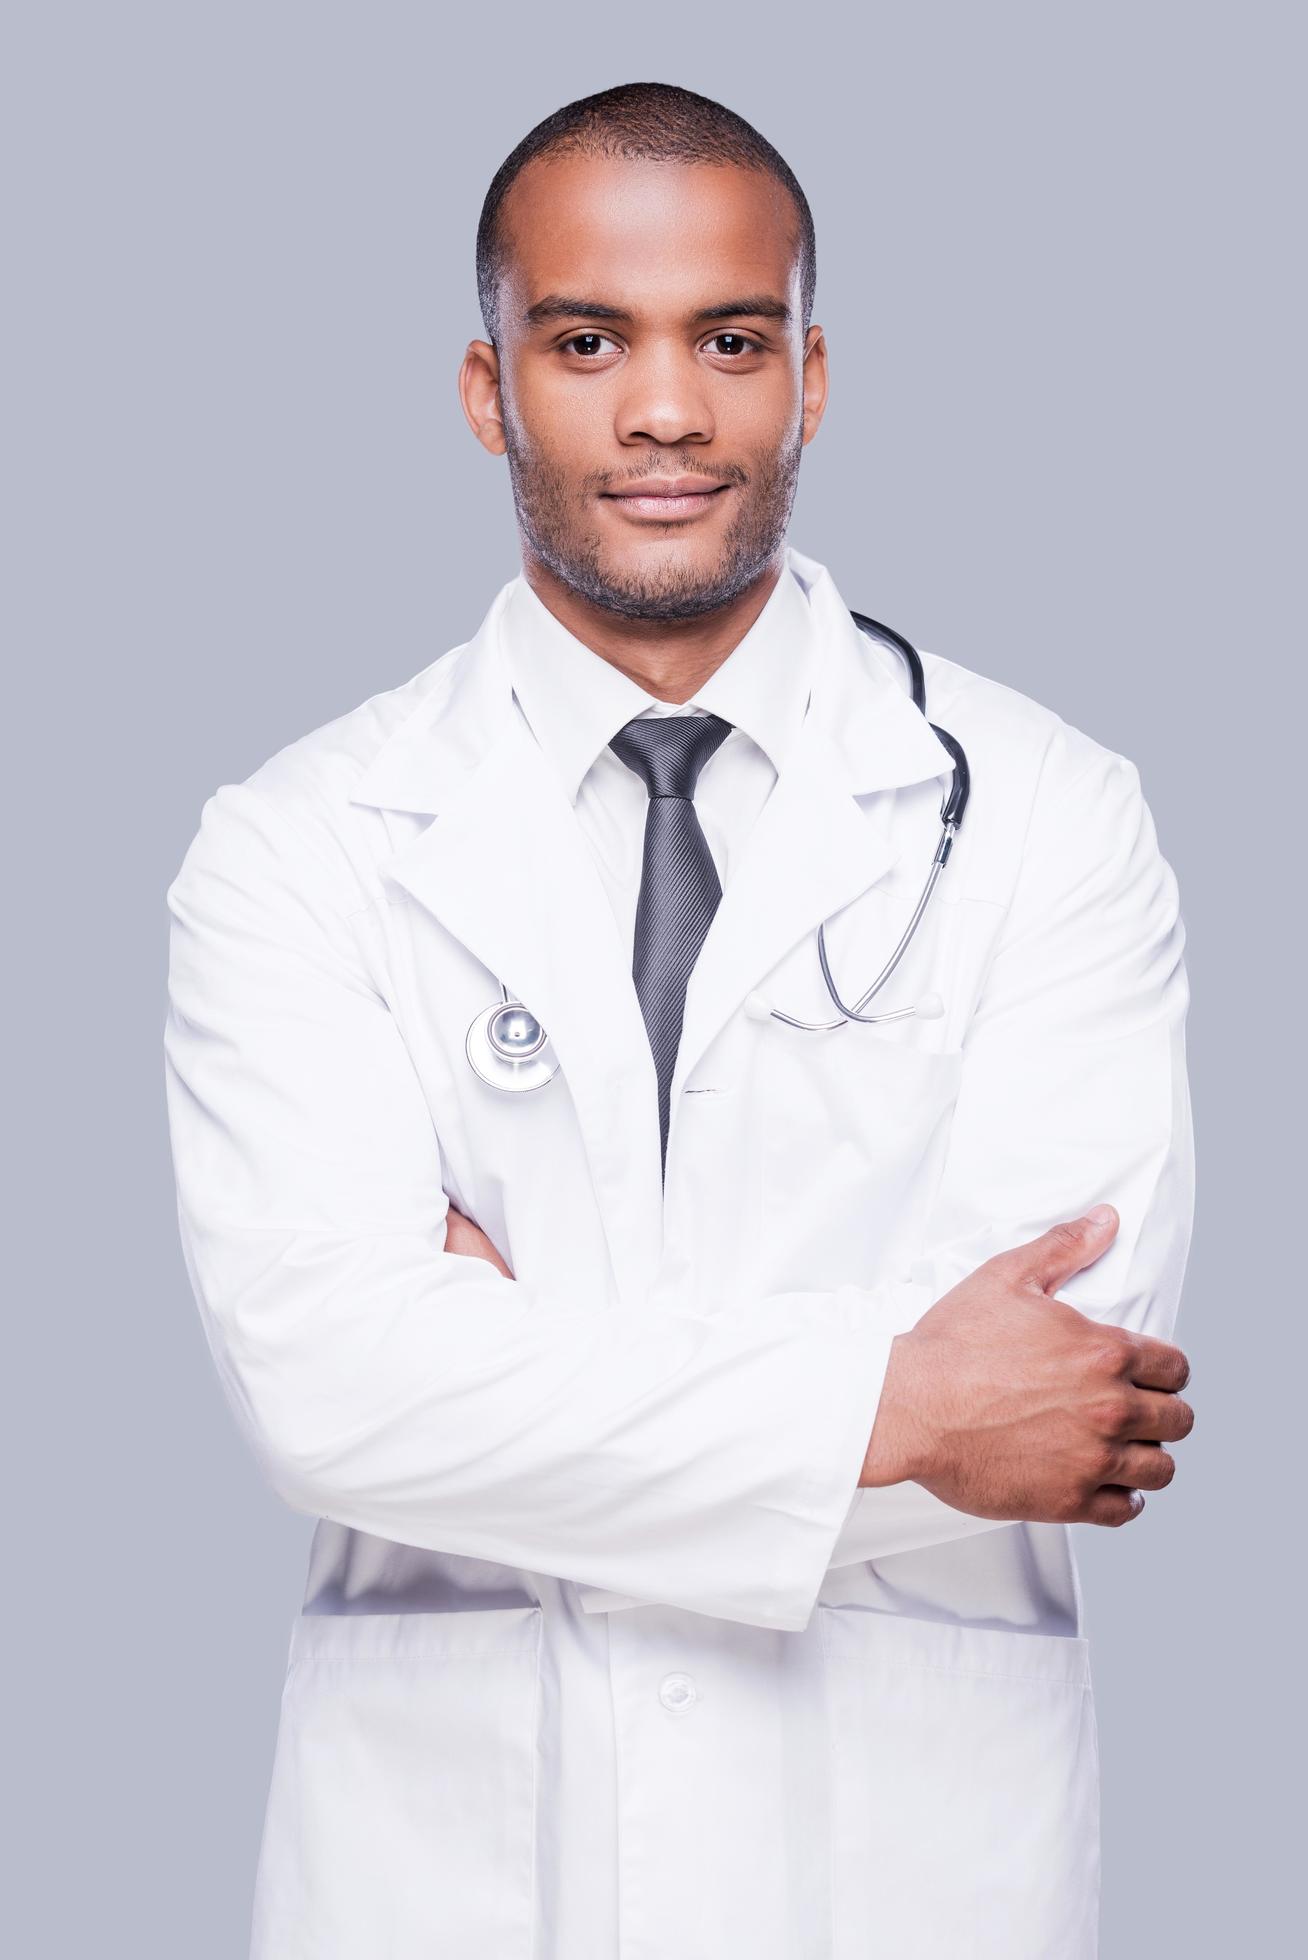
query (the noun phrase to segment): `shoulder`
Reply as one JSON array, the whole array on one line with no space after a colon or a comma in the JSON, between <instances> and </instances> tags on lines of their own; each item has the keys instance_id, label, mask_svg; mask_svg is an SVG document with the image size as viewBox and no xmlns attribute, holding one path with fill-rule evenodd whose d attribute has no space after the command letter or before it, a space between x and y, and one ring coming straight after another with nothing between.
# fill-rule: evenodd
<instances>
[{"instance_id":1,"label":"shoulder","mask_svg":"<svg viewBox=\"0 0 1308 1960\"><path fill-rule=\"evenodd\" d=\"M352 805L352 792L382 752L413 728L438 716L466 646L452 648L403 683L371 695L355 707L282 745L242 779L221 783L204 801L177 880L199 870L254 869L249 844L257 836L265 862L306 884L317 883L339 910L366 902L370 896L368 866L387 843L377 810Z\"/></svg>"},{"instance_id":2,"label":"shoulder","mask_svg":"<svg viewBox=\"0 0 1308 1960\"><path fill-rule=\"evenodd\" d=\"M948 727L966 745L970 736L980 755L983 751L1001 765L1018 768L1026 777L1039 774L1055 751L1060 762L1070 763L1075 773L1129 762L1125 756L1062 717L1053 708L1027 694L942 655L921 650L930 718Z\"/></svg>"},{"instance_id":3,"label":"shoulder","mask_svg":"<svg viewBox=\"0 0 1308 1960\"><path fill-rule=\"evenodd\" d=\"M939 654L922 650L928 716L962 743L969 761L973 793L964 827L972 830L971 859L988 895L1002 902L1011 897L1022 864L1049 862L1061 876L1074 880L1089 864L1111 862L1129 842L1154 833L1137 765L1119 750L1093 736L1031 696Z\"/></svg>"},{"instance_id":4,"label":"shoulder","mask_svg":"<svg viewBox=\"0 0 1308 1960\"><path fill-rule=\"evenodd\" d=\"M351 710L307 732L275 751L244 780L244 785L275 805L290 819L310 820L341 812L362 777L383 750L410 727L436 717L466 648L461 646L443 654L402 684L372 695Z\"/></svg>"}]
</instances>

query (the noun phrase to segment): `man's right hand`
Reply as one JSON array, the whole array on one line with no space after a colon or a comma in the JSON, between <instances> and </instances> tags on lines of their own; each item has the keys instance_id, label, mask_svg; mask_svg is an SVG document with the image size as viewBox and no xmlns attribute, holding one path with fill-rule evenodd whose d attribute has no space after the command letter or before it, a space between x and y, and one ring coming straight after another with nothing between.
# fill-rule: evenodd
<instances>
[{"instance_id":1,"label":"man's right hand","mask_svg":"<svg viewBox=\"0 0 1308 1960\"><path fill-rule=\"evenodd\" d=\"M1121 1221L1110 1206L1102 1223L1088 1216L1055 1226L1038 1239L991 1258L929 1308L910 1331L895 1338L859 1486L867 1488L914 1480L952 1507L983 1518L1123 1525L1143 1508L1143 1490L1166 1487L1175 1472L1175 1460L1160 1444L1186 1437L1194 1424L1193 1410L1177 1393L1189 1381L1189 1361L1175 1345L1087 1317L1053 1296L1056 1289L1108 1249Z\"/></svg>"}]
</instances>

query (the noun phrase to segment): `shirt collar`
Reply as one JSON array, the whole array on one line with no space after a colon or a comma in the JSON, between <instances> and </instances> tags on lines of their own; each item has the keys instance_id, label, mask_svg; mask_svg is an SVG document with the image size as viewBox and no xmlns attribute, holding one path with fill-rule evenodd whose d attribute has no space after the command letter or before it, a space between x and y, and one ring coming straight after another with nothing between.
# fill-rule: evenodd
<instances>
[{"instance_id":1,"label":"shirt collar","mask_svg":"<svg viewBox=\"0 0 1308 1960\"><path fill-rule=\"evenodd\" d=\"M535 737L553 765L572 803L593 762L623 725L658 704L656 698L574 636L544 604L521 573L510 583L500 622L501 644L515 695ZM789 550L781 573L761 612L737 645L680 712L695 707L728 720L738 732L727 741L749 738L762 750L779 774L807 708L812 670L814 629L806 587L795 571Z\"/></svg>"}]
</instances>

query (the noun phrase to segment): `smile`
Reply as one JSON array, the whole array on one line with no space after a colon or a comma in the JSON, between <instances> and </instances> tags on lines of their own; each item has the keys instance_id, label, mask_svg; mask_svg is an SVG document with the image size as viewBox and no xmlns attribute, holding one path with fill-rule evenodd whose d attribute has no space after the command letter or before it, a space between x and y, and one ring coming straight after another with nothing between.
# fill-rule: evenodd
<instances>
[{"instance_id":1,"label":"smile","mask_svg":"<svg viewBox=\"0 0 1308 1960\"><path fill-rule=\"evenodd\" d=\"M704 489L678 488L669 491L620 493L608 493L605 500L610 501L628 517L666 522L681 521L701 516L732 486L721 484Z\"/></svg>"}]
</instances>

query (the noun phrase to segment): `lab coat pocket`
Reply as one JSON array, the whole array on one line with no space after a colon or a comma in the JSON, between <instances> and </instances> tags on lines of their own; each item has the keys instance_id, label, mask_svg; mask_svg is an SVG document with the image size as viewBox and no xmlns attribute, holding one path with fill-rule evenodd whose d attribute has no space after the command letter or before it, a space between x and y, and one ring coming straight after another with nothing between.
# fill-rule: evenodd
<instances>
[{"instance_id":1,"label":"lab coat pocket","mask_svg":"<svg viewBox=\"0 0 1308 1960\"><path fill-rule=\"evenodd\" d=\"M300 1615L293 1628L256 1888L251 1960L444 1960L530 1960L534 1920L535 1774L541 1607L536 1606L434 1613Z\"/></svg>"},{"instance_id":2,"label":"lab coat pocket","mask_svg":"<svg viewBox=\"0 0 1308 1960\"><path fill-rule=\"evenodd\" d=\"M835 1035L808 1035L784 1028L767 1031L754 1127L760 1137L763 1166L759 1224L773 1286L820 1289L838 1286L851 1279L871 1284L918 1244L961 1081L962 1059L958 1051L934 1052L881 1030L850 1025Z\"/></svg>"},{"instance_id":3,"label":"lab coat pocket","mask_svg":"<svg viewBox=\"0 0 1308 1960\"><path fill-rule=\"evenodd\" d=\"M859 1608L818 1606L827 1680L832 1780L833 1960L864 1960L873 1952L903 1960L1095 1960L1100 1872L1098 1756L1088 1642L1083 1638L921 1620Z\"/></svg>"}]
</instances>

